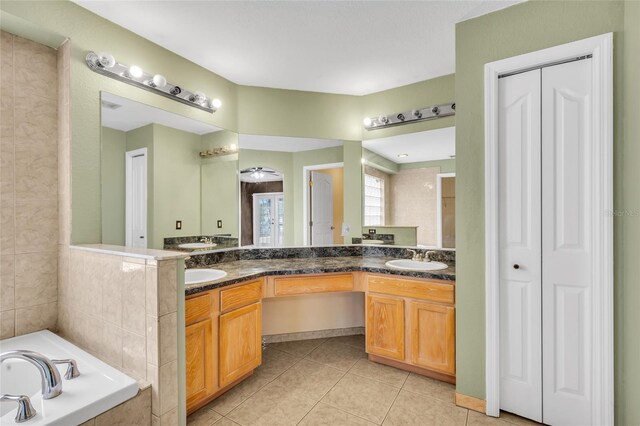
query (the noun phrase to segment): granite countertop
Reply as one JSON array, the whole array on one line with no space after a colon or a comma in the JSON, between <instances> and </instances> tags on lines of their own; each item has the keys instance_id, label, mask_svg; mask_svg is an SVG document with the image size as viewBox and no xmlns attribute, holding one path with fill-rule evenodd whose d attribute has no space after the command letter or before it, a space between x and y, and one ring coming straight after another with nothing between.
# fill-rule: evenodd
<instances>
[{"instance_id":1,"label":"granite countertop","mask_svg":"<svg viewBox=\"0 0 640 426\"><path fill-rule=\"evenodd\" d=\"M351 256L347 257L327 257L305 258L241 260L214 264L208 267L227 272L227 276L218 280L202 283L185 285L186 296L193 294L238 283L244 281L270 275L287 275L346 272L359 272L382 273L409 277L437 279L451 281L455 281L455 264L451 264L448 268L444 270L425 272L399 270L386 267L384 263L395 258L383 257L368 257Z\"/></svg>"}]
</instances>

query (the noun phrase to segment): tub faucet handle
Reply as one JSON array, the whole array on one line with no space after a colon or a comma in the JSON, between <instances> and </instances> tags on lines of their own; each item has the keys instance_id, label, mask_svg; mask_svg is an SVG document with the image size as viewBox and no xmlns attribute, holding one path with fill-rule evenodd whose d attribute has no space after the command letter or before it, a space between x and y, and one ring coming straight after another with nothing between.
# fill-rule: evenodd
<instances>
[{"instance_id":1,"label":"tub faucet handle","mask_svg":"<svg viewBox=\"0 0 640 426\"><path fill-rule=\"evenodd\" d=\"M62 359L58 360L51 360L53 364L68 364L67 370L64 376L65 379L70 380L78 377L80 374L76 361L72 359Z\"/></svg>"},{"instance_id":2,"label":"tub faucet handle","mask_svg":"<svg viewBox=\"0 0 640 426\"><path fill-rule=\"evenodd\" d=\"M22 395L13 395L5 394L0 396L0 401L10 401L17 402L18 407L14 421L17 423L22 423L34 417L37 413L33 407L28 396Z\"/></svg>"}]
</instances>

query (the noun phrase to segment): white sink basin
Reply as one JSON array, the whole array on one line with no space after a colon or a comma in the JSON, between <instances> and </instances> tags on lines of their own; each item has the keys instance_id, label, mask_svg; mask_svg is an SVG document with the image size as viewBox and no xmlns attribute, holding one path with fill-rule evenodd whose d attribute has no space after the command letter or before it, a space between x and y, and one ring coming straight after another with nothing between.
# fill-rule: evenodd
<instances>
[{"instance_id":1,"label":"white sink basin","mask_svg":"<svg viewBox=\"0 0 640 426\"><path fill-rule=\"evenodd\" d=\"M197 242L193 243L184 243L179 245L178 247L184 249L199 250L211 248L218 246L214 243L208 243Z\"/></svg>"},{"instance_id":2,"label":"white sink basin","mask_svg":"<svg viewBox=\"0 0 640 426\"><path fill-rule=\"evenodd\" d=\"M226 272L221 270L215 269L186 269L185 272L185 284L196 284L220 279L226 276L227 274Z\"/></svg>"},{"instance_id":3,"label":"white sink basin","mask_svg":"<svg viewBox=\"0 0 640 426\"><path fill-rule=\"evenodd\" d=\"M446 269L449 266L440 262L433 262L417 261L406 259L399 259L386 262L385 266L392 268L401 270L418 271L433 271Z\"/></svg>"}]
</instances>

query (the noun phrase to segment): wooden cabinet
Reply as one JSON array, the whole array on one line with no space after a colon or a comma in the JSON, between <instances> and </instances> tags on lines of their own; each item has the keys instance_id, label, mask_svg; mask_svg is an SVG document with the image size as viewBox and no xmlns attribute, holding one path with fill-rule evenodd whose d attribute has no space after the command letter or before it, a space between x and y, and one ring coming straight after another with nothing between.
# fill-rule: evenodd
<instances>
[{"instance_id":1,"label":"wooden cabinet","mask_svg":"<svg viewBox=\"0 0 640 426\"><path fill-rule=\"evenodd\" d=\"M374 295L367 295L366 310L366 347L368 353L374 354L398 360L404 360L405 356L405 325L404 300L400 298Z\"/></svg>"},{"instance_id":2,"label":"wooden cabinet","mask_svg":"<svg viewBox=\"0 0 640 426\"><path fill-rule=\"evenodd\" d=\"M217 351L217 334L218 326L217 321L216 300L217 292L205 292L189 299L185 303L185 353L187 410L190 412L196 409L206 400L218 390Z\"/></svg>"},{"instance_id":3,"label":"wooden cabinet","mask_svg":"<svg viewBox=\"0 0 640 426\"><path fill-rule=\"evenodd\" d=\"M320 293L354 291L354 279L351 273L345 274L327 274L315 275L293 276L281 276L273 278L274 296L287 296Z\"/></svg>"},{"instance_id":4,"label":"wooden cabinet","mask_svg":"<svg viewBox=\"0 0 640 426\"><path fill-rule=\"evenodd\" d=\"M261 302L257 302L224 314L220 316L219 361L219 381L221 388L246 375L261 364Z\"/></svg>"},{"instance_id":5,"label":"wooden cabinet","mask_svg":"<svg viewBox=\"0 0 640 426\"><path fill-rule=\"evenodd\" d=\"M410 301L411 364L448 374L455 375L455 307L426 302Z\"/></svg>"},{"instance_id":6,"label":"wooden cabinet","mask_svg":"<svg viewBox=\"0 0 640 426\"><path fill-rule=\"evenodd\" d=\"M413 371L443 380L455 381L455 324L454 287L452 282L426 280L369 274L367 278L366 327L366 350L375 361L388 363L399 368L407 368Z\"/></svg>"}]
</instances>

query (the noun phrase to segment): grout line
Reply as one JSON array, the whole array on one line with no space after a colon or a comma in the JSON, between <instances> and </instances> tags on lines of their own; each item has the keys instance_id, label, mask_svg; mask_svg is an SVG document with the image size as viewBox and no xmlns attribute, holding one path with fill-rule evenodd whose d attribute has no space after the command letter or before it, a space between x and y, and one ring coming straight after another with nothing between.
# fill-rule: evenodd
<instances>
[{"instance_id":1,"label":"grout line","mask_svg":"<svg viewBox=\"0 0 640 426\"><path fill-rule=\"evenodd\" d=\"M401 387L395 397L392 403L386 413L381 424L384 424L384 422L388 416L395 403L407 380L409 376L410 375L407 375ZM394 368L396 367L391 367Z\"/></svg>"}]
</instances>

